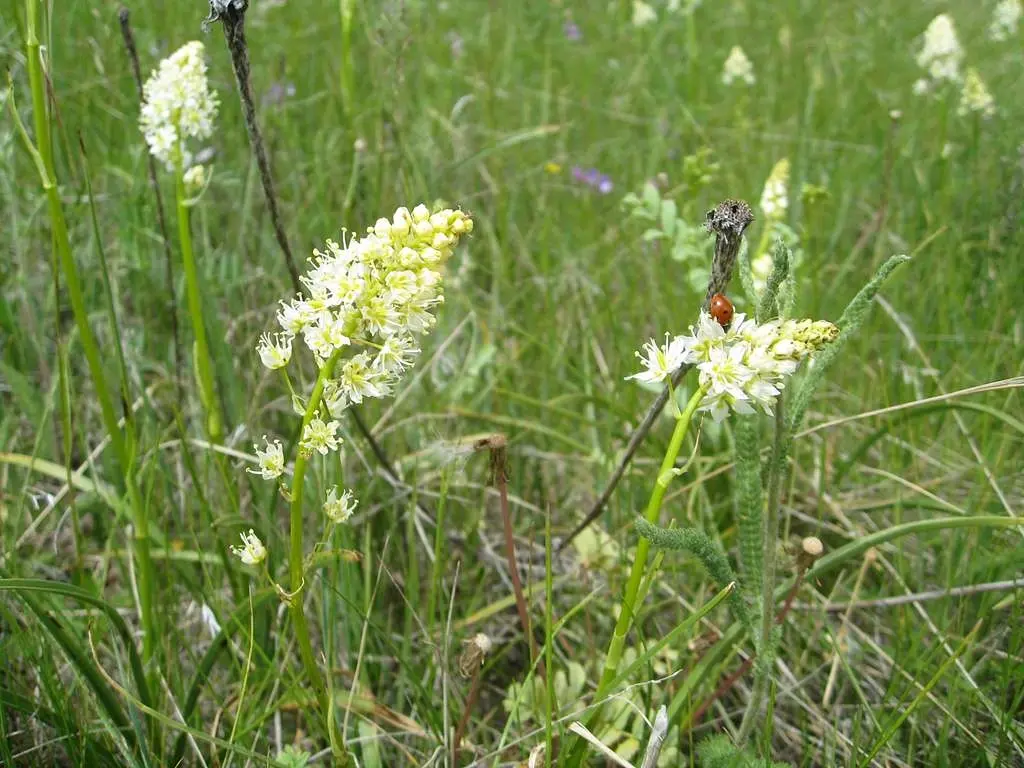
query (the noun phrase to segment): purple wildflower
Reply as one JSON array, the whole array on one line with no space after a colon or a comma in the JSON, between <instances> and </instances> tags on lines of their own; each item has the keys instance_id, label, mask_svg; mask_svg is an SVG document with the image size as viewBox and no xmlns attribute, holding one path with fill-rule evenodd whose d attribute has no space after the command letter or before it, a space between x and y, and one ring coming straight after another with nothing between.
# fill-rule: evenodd
<instances>
[{"instance_id":1,"label":"purple wildflower","mask_svg":"<svg viewBox=\"0 0 1024 768\"><path fill-rule=\"evenodd\" d=\"M578 41L582 39L582 33L578 25L573 20L567 20L564 24L563 29L565 37L571 41Z\"/></svg>"},{"instance_id":2,"label":"purple wildflower","mask_svg":"<svg viewBox=\"0 0 1024 768\"><path fill-rule=\"evenodd\" d=\"M574 166L571 173L574 180L578 182L586 185L604 195L608 194L613 191L614 185L609 176L600 172L594 168L584 169L579 166Z\"/></svg>"},{"instance_id":3,"label":"purple wildflower","mask_svg":"<svg viewBox=\"0 0 1024 768\"><path fill-rule=\"evenodd\" d=\"M296 92L296 88L294 84L290 82L273 82L267 92L264 99L267 104L277 105L294 96Z\"/></svg>"}]
</instances>

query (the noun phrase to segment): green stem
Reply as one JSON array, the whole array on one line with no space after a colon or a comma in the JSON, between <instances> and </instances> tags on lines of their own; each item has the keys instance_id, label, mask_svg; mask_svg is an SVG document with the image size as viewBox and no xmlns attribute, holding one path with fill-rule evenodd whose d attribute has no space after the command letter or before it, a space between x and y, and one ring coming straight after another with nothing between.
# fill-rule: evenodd
<instances>
[{"instance_id":1,"label":"green stem","mask_svg":"<svg viewBox=\"0 0 1024 768\"><path fill-rule=\"evenodd\" d=\"M338 765L348 765L349 757L343 742L336 742L332 711L325 680L316 662L311 643L308 623L305 616L301 594L304 584L303 512L304 483L307 460L300 449L296 455L291 493L290 526L290 588L292 595L290 602L290 613L302 661L318 702ZM321 369L311 394L303 417L301 434L310 423L318 411L325 385L330 378L341 355L341 350L337 350L327 361Z\"/></svg>"},{"instance_id":2,"label":"green stem","mask_svg":"<svg viewBox=\"0 0 1024 768\"><path fill-rule=\"evenodd\" d=\"M32 144L18 116L11 91L9 95L12 112L19 132L39 171L42 186L46 195L52 231L53 244L57 252L89 371L94 383L103 421L123 476L132 511L139 573L139 594L144 643L144 658L148 661L153 653L156 630L152 591L154 582L149 548L147 515L136 487L133 468L134 460L127 447L118 422L113 400L104 373L97 342L92 332L77 267L71 250L67 226L56 180L45 93L45 81L41 65L39 41L36 32L36 0L26 0L26 52L33 107L33 115L37 146Z\"/></svg>"},{"instance_id":3,"label":"green stem","mask_svg":"<svg viewBox=\"0 0 1024 768\"><path fill-rule=\"evenodd\" d=\"M190 232L188 199L184 183L183 170L179 165L176 176L176 189L179 238L186 281L187 298L195 339L195 363L205 415L206 431L212 443L219 444L223 440L223 423L215 390L211 359L204 322L198 276Z\"/></svg>"},{"instance_id":4,"label":"green stem","mask_svg":"<svg viewBox=\"0 0 1024 768\"><path fill-rule=\"evenodd\" d=\"M641 538L638 544L631 571L627 582L613 636L607 653L604 667L594 700L599 702L608 694L610 685L615 678L621 659L626 637L632 625L638 595L645 571L650 544L646 538ZM669 483L674 475L674 467L693 416L706 392L706 387L698 388L679 417L662 463L644 515L645 519L653 524L657 523L662 503Z\"/></svg>"},{"instance_id":5,"label":"green stem","mask_svg":"<svg viewBox=\"0 0 1024 768\"><path fill-rule=\"evenodd\" d=\"M780 484L788 451L785 444L786 434L783 394L776 399L774 443L768 481L766 510L762 519L762 565L763 573L760 605L761 613L761 622L753 692L740 727L738 741L741 746L746 742L755 723L760 722L760 713L770 682L775 653L773 634L775 627L775 589L780 497Z\"/></svg>"}]
</instances>

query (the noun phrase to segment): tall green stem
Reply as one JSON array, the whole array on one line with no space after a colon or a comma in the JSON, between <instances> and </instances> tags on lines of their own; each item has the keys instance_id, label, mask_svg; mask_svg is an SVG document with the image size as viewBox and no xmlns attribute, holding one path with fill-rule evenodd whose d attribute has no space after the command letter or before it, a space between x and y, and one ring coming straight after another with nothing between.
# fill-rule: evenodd
<instances>
[{"instance_id":1,"label":"tall green stem","mask_svg":"<svg viewBox=\"0 0 1024 768\"><path fill-rule=\"evenodd\" d=\"M781 479L788 452L785 442L787 438L784 409L784 398L781 393L776 400L774 441L768 481L766 510L762 519L762 561L763 575L760 605L761 615L761 624L757 647L758 653L755 668L755 678L752 696L741 724L738 740L741 745L746 741L756 722L760 721L760 712L769 686L775 655L774 639L775 619L775 590Z\"/></svg>"},{"instance_id":2,"label":"tall green stem","mask_svg":"<svg viewBox=\"0 0 1024 768\"><path fill-rule=\"evenodd\" d=\"M303 519L304 478L307 461L300 448L295 460L291 494L290 523L290 587L292 594L290 602L290 612L303 664L316 696L338 765L349 765L349 755L343 743L336 741L332 710L325 679L316 662L311 643L308 623L305 616L301 594L304 584ZM302 421L302 432L317 414L326 383L330 379L342 351L338 350L327 361L321 369L308 402Z\"/></svg>"},{"instance_id":3,"label":"tall green stem","mask_svg":"<svg viewBox=\"0 0 1024 768\"><path fill-rule=\"evenodd\" d=\"M40 58L40 46L36 31L38 0L26 0L26 53L32 99L36 145L32 143L20 120L11 94L11 110L19 132L36 165L47 200L53 242L67 286L68 293L87 364L95 387L103 421L123 476L132 512L138 571L139 598L144 642L144 657L148 660L152 655L156 633L153 597L154 582L149 547L146 510L137 489L133 467L134 459L121 431L111 394L104 373L98 345L91 329L80 279L71 249L66 221L57 185L46 99L46 86Z\"/></svg>"},{"instance_id":4,"label":"tall green stem","mask_svg":"<svg viewBox=\"0 0 1024 768\"><path fill-rule=\"evenodd\" d=\"M620 611L607 654L604 667L594 700L599 701L605 697L611 684L615 679L621 658L626 637L632 624L641 583L644 578L650 543L645 537L638 542L636 553L620 607ZM644 516L648 522L657 523L662 503L668 486L674 474L674 467L694 413L706 393L706 389L699 387L678 419L649 500Z\"/></svg>"},{"instance_id":5,"label":"tall green stem","mask_svg":"<svg viewBox=\"0 0 1024 768\"><path fill-rule=\"evenodd\" d=\"M183 169L179 167L176 176L177 211L179 238L186 281L187 298L195 339L195 363L204 413L207 432L211 441L219 444L223 437L223 424L213 378L211 357L206 335L199 284L190 231L188 199L184 182Z\"/></svg>"}]
</instances>

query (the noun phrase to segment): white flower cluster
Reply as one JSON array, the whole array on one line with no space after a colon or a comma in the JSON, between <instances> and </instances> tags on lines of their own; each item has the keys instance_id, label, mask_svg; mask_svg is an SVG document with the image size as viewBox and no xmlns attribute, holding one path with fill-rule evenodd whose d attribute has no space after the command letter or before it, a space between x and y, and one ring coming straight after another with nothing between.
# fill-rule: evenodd
<instances>
[{"instance_id":1,"label":"white flower cluster","mask_svg":"<svg viewBox=\"0 0 1024 768\"><path fill-rule=\"evenodd\" d=\"M994 99L979 74L974 68L970 67L967 71L961 92L960 102L958 108L958 115L965 116L974 113L979 115L983 118L991 118L996 112Z\"/></svg>"},{"instance_id":2,"label":"white flower cluster","mask_svg":"<svg viewBox=\"0 0 1024 768\"><path fill-rule=\"evenodd\" d=\"M914 85L914 91L919 94L926 93L944 82L960 82L960 67L964 56L964 52L959 42L953 20L948 14L940 14L934 18L924 32L922 46L916 57L917 64L927 71L927 77L918 80Z\"/></svg>"},{"instance_id":3,"label":"white flower cluster","mask_svg":"<svg viewBox=\"0 0 1024 768\"><path fill-rule=\"evenodd\" d=\"M657 14L653 7L642 0L634 0L633 5L632 23L634 27L643 27L648 25L657 21Z\"/></svg>"},{"instance_id":4,"label":"white flower cluster","mask_svg":"<svg viewBox=\"0 0 1024 768\"><path fill-rule=\"evenodd\" d=\"M783 158L774 165L765 183L760 200L759 205L766 218L773 221L777 221L785 218L788 207L788 184L790 172L790 164L788 158Z\"/></svg>"},{"instance_id":5,"label":"white flower cluster","mask_svg":"<svg viewBox=\"0 0 1024 768\"><path fill-rule=\"evenodd\" d=\"M995 7L988 32L990 39L995 42L1003 42L1016 36L1019 23L1024 13L1024 4L1019 0L1002 0Z\"/></svg>"},{"instance_id":6,"label":"white flower cluster","mask_svg":"<svg viewBox=\"0 0 1024 768\"><path fill-rule=\"evenodd\" d=\"M727 331L708 312L702 312L696 327L691 326L689 335L666 339L665 345L660 347L652 340L645 345L646 357L638 353L646 369L627 378L648 382L666 381L684 362L698 367L700 384L707 390L698 410L710 412L715 421L722 421L731 410L744 415L753 413L756 407L770 414L774 399L784 387L786 377L795 372L800 361L837 337L840 329L828 321L796 320L778 320L760 324L737 313Z\"/></svg>"},{"instance_id":7,"label":"white flower cluster","mask_svg":"<svg viewBox=\"0 0 1024 768\"><path fill-rule=\"evenodd\" d=\"M321 367L334 358L335 367L324 388L324 402L329 413L335 416L351 404L389 395L402 373L410 367L421 350L416 337L429 331L436 322L431 310L443 300L440 269L463 235L472 231L472 220L460 210L446 209L431 214L424 204L413 209L399 208L391 220L382 218L362 237L341 245L329 239L326 252L315 250L310 271L301 278L310 295L283 302L277 316L282 332L263 335L257 349L264 366L273 369L285 367L291 359L293 339L300 336ZM315 419L307 426L302 443L322 453L334 449L331 426ZM352 351L352 355L342 358L340 353Z\"/></svg>"},{"instance_id":8,"label":"white flower cluster","mask_svg":"<svg viewBox=\"0 0 1024 768\"><path fill-rule=\"evenodd\" d=\"M737 81L741 81L749 86L755 84L755 77L753 69L753 65L741 47L735 45L731 50L724 64L721 80L724 85L728 86Z\"/></svg>"},{"instance_id":9,"label":"white flower cluster","mask_svg":"<svg viewBox=\"0 0 1024 768\"><path fill-rule=\"evenodd\" d=\"M203 43L191 40L163 61L145 84L143 91L144 102L141 109L140 125L151 153L171 171L188 169L192 164L192 157L185 146L188 139L202 140L211 137L218 104L216 95L209 91Z\"/></svg>"}]
</instances>

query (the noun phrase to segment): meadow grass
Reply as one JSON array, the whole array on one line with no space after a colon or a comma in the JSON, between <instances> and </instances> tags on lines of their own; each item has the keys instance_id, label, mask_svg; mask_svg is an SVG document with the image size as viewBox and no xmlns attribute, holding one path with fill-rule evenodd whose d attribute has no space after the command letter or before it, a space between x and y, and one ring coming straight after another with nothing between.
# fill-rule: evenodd
<instances>
[{"instance_id":1,"label":"meadow grass","mask_svg":"<svg viewBox=\"0 0 1024 768\"><path fill-rule=\"evenodd\" d=\"M302 598L339 732L360 766L451 765L453 733L465 718L458 765L521 765L540 744L565 764L570 722L587 719L638 538L632 524L649 496L674 425L660 418L595 526L562 553L551 552L597 497L654 393L628 381L642 340L686 329L704 296L666 249L642 241L644 225L627 217L619 201L656 177L690 223L727 196L755 202L778 159L791 160L789 224L801 235L794 315L834 320L891 253L913 256L887 283L809 403L782 480L779 607L798 572L792 550L813 534L826 548L789 598L765 716L750 738L753 751L795 765L1019 765L1024 758L1022 601L1014 588L858 608L860 602L1021 578L1023 529L999 522L1019 513L1024 495L1021 412L1024 173L1019 37L999 44L987 38L992 3L705 3L689 16L657 4L658 22L633 28L631 3L254 3L246 17L255 95L287 232L297 258L406 204L440 201L472 213L476 227L446 268L447 298L422 356L395 396L360 411L401 477L393 480L346 416L344 461L307 478L318 490L341 480L361 498L356 516L321 542ZM0 281L0 765L288 765L287 745L334 760L283 602L226 551L251 526L268 546L267 568L286 584L289 505L245 468L262 433L298 439L288 391L261 365L254 346L293 287L270 222L220 29L200 30L205 4L173 1L130 9L144 74L187 40L203 39L220 104L209 188L191 211L191 233L224 438L210 441L197 381L178 236L170 232L185 364L176 370L162 243L138 120L137 93L112 4L61 3L40 12L39 34L52 81L54 173L115 419L129 417L132 472L124 473L68 298L68 280L52 268L52 211L5 103L0 135L3 252ZM671 726L661 765L696 765L698 742L738 731L755 682L753 671L737 675L755 647L727 610L728 597L694 557L670 553L652 558L613 690L625 690L598 735L638 766L658 706L667 705ZM661 522L698 527L735 562L739 548L731 426L706 422L692 466L666 493ZM914 96L916 39L940 9L954 16L969 65L979 68L998 105L993 119L957 116L955 89L942 98ZM493 432L507 435L508 499L535 644L526 640L504 557L503 519L488 460L471 446ZM0 49L22 119L34 137L23 2L0 6ZM758 76L752 88L719 83L731 46L743 45ZM684 160L707 146L718 167L694 195L682 185ZM456 663L478 631L494 642L473 685ZM148 523L153 581L144 585L132 536ZM598 168L615 186L607 195L573 179L572 167ZM826 188L826 199L807 204L798 193L805 182ZM307 507L307 548L320 538L320 516ZM174 179L160 174L173 230ZM731 290L739 309L754 311L737 278ZM152 619L139 617L147 589L153 589ZM753 250L762 238L763 220L746 232Z\"/></svg>"}]
</instances>

